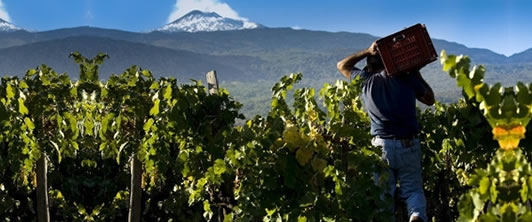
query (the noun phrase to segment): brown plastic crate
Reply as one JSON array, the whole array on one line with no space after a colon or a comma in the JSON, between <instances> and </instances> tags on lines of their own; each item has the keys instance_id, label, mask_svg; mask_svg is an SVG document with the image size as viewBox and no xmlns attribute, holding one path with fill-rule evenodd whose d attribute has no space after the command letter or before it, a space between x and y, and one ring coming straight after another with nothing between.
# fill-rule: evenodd
<instances>
[{"instance_id":1,"label":"brown plastic crate","mask_svg":"<svg viewBox=\"0 0 532 222\"><path fill-rule=\"evenodd\" d=\"M420 69L424 66L436 60L438 56L434 47L432 41L424 24L419 24L419 23L382 38L376 41L377 49L384 64L386 70L389 75L393 75L404 72Z\"/></svg>"}]
</instances>

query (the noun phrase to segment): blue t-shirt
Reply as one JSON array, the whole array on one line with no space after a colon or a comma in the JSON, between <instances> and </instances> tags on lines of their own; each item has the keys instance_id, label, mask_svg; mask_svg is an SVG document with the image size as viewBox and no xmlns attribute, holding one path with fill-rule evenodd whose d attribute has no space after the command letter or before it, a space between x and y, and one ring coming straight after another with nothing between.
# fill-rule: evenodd
<instances>
[{"instance_id":1,"label":"blue t-shirt","mask_svg":"<svg viewBox=\"0 0 532 222\"><path fill-rule=\"evenodd\" d=\"M405 74L389 76L383 71L379 73L372 74L364 70L355 69L352 74L360 75L363 80L362 95L362 99L371 121L371 135L375 136L404 138L414 136L418 133L419 129L416 113L416 98L423 95L425 91L425 87L421 79L414 74Z\"/></svg>"}]
</instances>

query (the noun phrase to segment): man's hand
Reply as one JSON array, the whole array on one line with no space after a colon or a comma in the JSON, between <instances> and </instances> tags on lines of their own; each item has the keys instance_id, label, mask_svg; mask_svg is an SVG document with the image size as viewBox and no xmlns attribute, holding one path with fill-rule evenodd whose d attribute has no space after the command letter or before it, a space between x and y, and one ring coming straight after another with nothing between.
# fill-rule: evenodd
<instances>
[{"instance_id":1,"label":"man's hand","mask_svg":"<svg viewBox=\"0 0 532 222\"><path fill-rule=\"evenodd\" d=\"M375 40L370 46L368 49L368 53L371 55L377 55L378 53L378 48Z\"/></svg>"}]
</instances>

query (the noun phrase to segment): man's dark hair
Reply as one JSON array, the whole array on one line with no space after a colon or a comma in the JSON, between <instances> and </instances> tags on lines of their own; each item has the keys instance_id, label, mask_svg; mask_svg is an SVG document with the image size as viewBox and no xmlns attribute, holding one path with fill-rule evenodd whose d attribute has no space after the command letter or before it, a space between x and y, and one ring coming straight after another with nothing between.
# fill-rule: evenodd
<instances>
[{"instance_id":1,"label":"man's dark hair","mask_svg":"<svg viewBox=\"0 0 532 222\"><path fill-rule=\"evenodd\" d=\"M380 70L384 68L384 65L380 56L380 55L376 54L378 55L370 55L366 57L366 65L369 72L375 72Z\"/></svg>"}]
</instances>

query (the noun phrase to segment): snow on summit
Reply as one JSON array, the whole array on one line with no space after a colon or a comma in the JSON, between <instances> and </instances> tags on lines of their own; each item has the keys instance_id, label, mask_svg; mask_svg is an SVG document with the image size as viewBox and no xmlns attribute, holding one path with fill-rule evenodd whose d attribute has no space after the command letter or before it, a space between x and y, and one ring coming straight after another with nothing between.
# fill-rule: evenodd
<instances>
[{"instance_id":1,"label":"snow on summit","mask_svg":"<svg viewBox=\"0 0 532 222\"><path fill-rule=\"evenodd\" d=\"M170 32L189 32L212 31L225 31L230 30L253 29L263 27L262 25L255 23L241 20L237 20L223 17L218 14L214 12L204 12L197 10L195 10L190 12L178 19L168 24L157 30L157 31Z\"/></svg>"},{"instance_id":2,"label":"snow on summit","mask_svg":"<svg viewBox=\"0 0 532 222\"><path fill-rule=\"evenodd\" d=\"M21 30L21 28L19 28L12 24L2 19L0 19L0 31L4 31L7 32L12 31Z\"/></svg>"}]
</instances>

